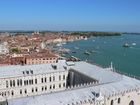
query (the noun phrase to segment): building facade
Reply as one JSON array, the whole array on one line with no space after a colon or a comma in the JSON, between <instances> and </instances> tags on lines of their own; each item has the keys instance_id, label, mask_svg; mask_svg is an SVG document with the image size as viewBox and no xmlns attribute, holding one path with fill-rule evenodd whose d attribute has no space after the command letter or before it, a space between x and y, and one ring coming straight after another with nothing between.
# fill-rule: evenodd
<instances>
[{"instance_id":1,"label":"building facade","mask_svg":"<svg viewBox=\"0 0 140 105\"><path fill-rule=\"evenodd\" d=\"M68 73L68 71L64 68L62 66L62 69L59 65L59 68L56 63L52 64L48 64L48 66L50 66L46 68L46 66L47 65L41 65L27 66L29 65L23 66L18 66L13 68L15 69L10 69L9 72L14 72L8 75L10 76L8 77L5 75L4 77L0 77L0 101L4 101L8 99L18 98L21 97L25 97L38 95L48 93L64 90L66 89L66 80ZM37 72L41 69L42 68L43 68L42 72L41 72ZM36 70L32 69L33 66L34 68L35 66ZM23 69L21 70L17 71L19 70L17 69ZM4 69L7 69L5 66ZM11 67L13 66L10 66L7 68ZM15 72L15 74L12 74L14 73ZM41 66L45 66L43 67ZM14 75L16 76L13 76Z\"/></svg>"},{"instance_id":2,"label":"building facade","mask_svg":"<svg viewBox=\"0 0 140 105\"><path fill-rule=\"evenodd\" d=\"M26 59L26 63L27 65L40 64L54 63L56 63L58 59L59 58L55 56L53 57L39 57L35 56L37 57L27 57Z\"/></svg>"},{"instance_id":3,"label":"building facade","mask_svg":"<svg viewBox=\"0 0 140 105\"><path fill-rule=\"evenodd\" d=\"M58 56L52 53L45 53L41 54L43 53L38 53L30 54L26 53L28 54L14 54L10 56L9 61L11 65L20 65L18 64L23 65L31 65L42 64L46 64L57 63L58 59Z\"/></svg>"},{"instance_id":4,"label":"building facade","mask_svg":"<svg viewBox=\"0 0 140 105\"><path fill-rule=\"evenodd\" d=\"M0 68L0 104L3 105L140 105L140 80L133 77L131 77L115 72L111 64L109 68L104 68L85 62L81 61L77 62L67 62L64 60L58 60L58 63L46 64L35 65L17 66L9 66Z\"/></svg>"}]
</instances>

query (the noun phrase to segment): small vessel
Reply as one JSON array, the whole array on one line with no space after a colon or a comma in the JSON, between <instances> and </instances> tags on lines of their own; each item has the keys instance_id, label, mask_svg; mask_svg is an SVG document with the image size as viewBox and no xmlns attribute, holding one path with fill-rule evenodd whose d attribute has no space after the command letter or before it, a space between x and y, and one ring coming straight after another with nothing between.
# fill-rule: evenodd
<instances>
[{"instance_id":1,"label":"small vessel","mask_svg":"<svg viewBox=\"0 0 140 105\"><path fill-rule=\"evenodd\" d=\"M129 47L131 46L127 43L126 43L122 46L125 47Z\"/></svg>"},{"instance_id":2,"label":"small vessel","mask_svg":"<svg viewBox=\"0 0 140 105\"><path fill-rule=\"evenodd\" d=\"M60 43L64 45L67 43L65 42Z\"/></svg>"},{"instance_id":3,"label":"small vessel","mask_svg":"<svg viewBox=\"0 0 140 105\"><path fill-rule=\"evenodd\" d=\"M87 40L87 36L86 38L83 39L86 40Z\"/></svg>"},{"instance_id":4,"label":"small vessel","mask_svg":"<svg viewBox=\"0 0 140 105\"><path fill-rule=\"evenodd\" d=\"M59 43L55 45L58 47L63 46L61 45L63 44Z\"/></svg>"},{"instance_id":5,"label":"small vessel","mask_svg":"<svg viewBox=\"0 0 140 105\"><path fill-rule=\"evenodd\" d=\"M91 50L93 51L89 51L92 53L97 53L99 51Z\"/></svg>"},{"instance_id":6,"label":"small vessel","mask_svg":"<svg viewBox=\"0 0 140 105\"><path fill-rule=\"evenodd\" d=\"M80 49L78 47L74 47L76 49Z\"/></svg>"},{"instance_id":7,"label":"small vessel","mask_svg":"<svg viewBox=\"0 0 140 105\"><path fill-rule=\"evenodd\" d=\"M132 43L133 46L137 45L135 44L137 43Z\"/></svg>"},{"instance_id":8,"label":"small vessel","mask_svg":"<svg viewBox=\"0 0 140 105\"><path fill-rule=\"evenodd\" d=\"M72 51L72 53L76 53L76 51Z\"/></svg>"},{"instance_id":9,"label":"small vessel","mask_svg":"<svg viewBox=\"0 0 140 105\"><path fill-rule=\"evenodd\" d=\"M94 42L95 42L95 40L91 40Z\"/></svg>"},{"instance_id":10,"label":"small vessel","mask_svg":"<svg viewBox=\"0 0 140 105\"><path fill-rule=\"evenodd\" d=\"M85 50L84 54L88 55L92 54L90 52L86 51Z\"/></svg>"}]
</instances>

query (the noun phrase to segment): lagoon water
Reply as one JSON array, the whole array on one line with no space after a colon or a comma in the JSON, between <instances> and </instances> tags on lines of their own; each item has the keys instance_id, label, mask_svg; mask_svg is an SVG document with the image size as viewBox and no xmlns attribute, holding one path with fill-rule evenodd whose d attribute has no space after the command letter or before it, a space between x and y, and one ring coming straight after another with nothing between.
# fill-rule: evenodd
<instances>
[{"instance_id":1,"label":"lagoon water","mask_svg":"<svg viewBox=\"0 0 140 105\"><path fill-rule=\"evenodd\" d=\"M113 62L113 65L115 69L130 74L137 76L140 76L140 35L132 35L124 34L126 35L118 36L100 37L91 38L87 40L84 40L67 43L68 44L64 45L65 48L69 48L71 51L69 55L72 55L77 57L81 59L82 60L88 60L100 65L104 67L106 67L110 66L110 63ZM124 43L128 43L132 46L128 48L126 48L122 47ZM86 50L90 52L93 51L90 55L87 55L83 53L86 51ZM136 43L136 45L132 45L132 43ZM72 53L72 51L74 51L77 53Z\"/></svg>"}]
</instances>

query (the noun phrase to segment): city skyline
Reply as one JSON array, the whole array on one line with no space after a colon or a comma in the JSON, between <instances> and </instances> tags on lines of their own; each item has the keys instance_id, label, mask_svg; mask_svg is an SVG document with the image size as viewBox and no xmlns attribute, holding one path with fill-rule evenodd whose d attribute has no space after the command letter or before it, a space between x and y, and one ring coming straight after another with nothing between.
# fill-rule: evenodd
<instances>
[{"instance_id":1,"label":"city skyline","mask_svg":"<svg viewBox=\"0 0 140 105\"><path fill-rule=\"evenodd\" d=\"M2 0L0 3L1 4L0 11L2 15L0 17L0 30L42 30L71 31L109 31L130 32L140 32L139 28L140 26L140 19L139 21L140 15L139 13L140 9L139 5L140 1L138 0L116 0L118 1L110 0L103 0L105 1L97 0L75 0L77 1L71 0L63 0L59 1L55 0L29 0L31 1L26 0L22 1L16 0L9 1L11 0Z\"/></svg>"}]
</instances>

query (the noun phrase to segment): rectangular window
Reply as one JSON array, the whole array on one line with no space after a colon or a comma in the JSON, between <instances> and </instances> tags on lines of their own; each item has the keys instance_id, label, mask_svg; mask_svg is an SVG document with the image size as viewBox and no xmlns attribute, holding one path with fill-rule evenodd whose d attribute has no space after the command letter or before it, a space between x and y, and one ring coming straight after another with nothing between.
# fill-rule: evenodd
<instances>
[{"instance_id":1,"label":"rectangular window","mask_svg":"<svg viewBox=\"0 0 140 105\"><path fill-rule=\"evenodd\" d=\"M65 75L63 75L63 80L65 80Z\"/></svg>"},{"instance_id":2,"label":"rectangular window","mask_svg":"<svg viewBox=\"0 0 140 105\"><path fill-rule=\"evenodd\" d=\"M53 85L53 89L55 89L55 85Z\"/></svg>"},{"instance_id":3,"label":"rectangular window","mask_svg":"<svg viewBox=\"0 0 140 105\"><path fill-rule=\"evenodd\" d=\"M42 84L44 82L42 77L41 80Z\"/></svg>"},{"instance_id":4,"label":"rectangular window","mask_svg":"<svg viewBox=\"0 0 140 105\"><path fill-rule=\"evenodd\" d=\"M25 89L25 94L27 94L27 89Z\"/></svg>"},{"instance_id":5,"label":"rectangular window","mask_svg":"<svg viewBox=\"0 0 140 105\"><path fill-rule=\"evenodd\" d=\"M24 80L24 84L26 87L26 80Z\"/></svg>"},{"instance_id":6,"label":"rectangular window","mask_svg":"<svg viewBox=\"0 0 140 105\"><path fill-rule=\"evenodd\" d=\"M26 71L26 74L29 74L29 71Z\"/></svg>"},{"instance_id":7,"label":"rectangular window","mask_svg":"<svg viewBox=\"0 0 140 105\"><path fill-rule=\"evenodd\" d=\"M8 88L8 81L6 81L6 88Z\"/></svg>"},{"instance_id":8,"label":"rectangular window","mask_svg":"<svg viewBox=\"0 0 140 105\"><path fill-rule=\"evenodd\" d=\"M65 83L63 83L63 87L65 87Z\"/></svg>"},{"instance_id":9,"label":"rectangular window","mask_svg":"<svg viewBox=\"0 0 140 105\"><path fill-rule=\"evenodd\" d=\"M51 81L51 76L50 78L50 83Z\"/></svg>"},{"instance_id":10,"label":"rectangular window","mask_svg":"<svg viewBox=\"0 0 140 105\"><path fill-rule=\"evenodd\" d=\"M27 86L28 84L28 80L26 80Z\"/></svg>"},{"instance_id":11,"label":"rectangular window","mask_svg":"<svg viewBox=\"0 0 140 105\"><path fill-rule=\"evenodd\" d=\"M13 85L15 88L15 80L13 80Z\"/></svg>"},{"instance_id":12,"label":"rectangular window","mask_svg":"<svg viewBox=\"0 0 140 105\"><path fill-rule=\"evenodd\" d=\"M32 80L29 80L29 85L33 84L32 83Z\"/></svg>"},{"instance_id":13,"label":"rectangular window","mask_svg":"<svg viewBox=\"0 0 140 105\"><path fill-rule=\"evenodd\" d=\"M61 80L61 75L59 75L59 80Z\"/></svg>"},{"instance_id":14,"label":"rectangular window","mask_svg":"<svg viewBox=\"0 0 140 105\"><path fill-rule=\"evenodd\" d=\"M32 94L34 92L34 88L32 88Z\"/></svg>"},{"instance_id":15,"label":"rectangular window","mask_svg":"<svg viewBox=\"0 0 140 105\"><path fill-rule=\"evenodd\" d=\"M17 81L17 86L19 86L19 78Z\"/></svg>"},{"instance_id":16,"label":"rectangular window","mask_svg":"<svg viewBox=\"0 0 140 105\"><path fill-rule=\"evenodd\" d=\"M12 80L10 80L10 87L12 87Z\"/></svg>"},{"instance_id":17,"label":"rectangular window","mask_svg":"<svg viewBox=\"0 0 140 105\"><path fill-rule=\"evenodd\" d=\"M22 86L22 79L20 79L20 86Z\"/></svg>"},{"instance_id":18,"label":"rectangular window","mask_svg":"<svg viewBox=\"0 0 140 105\"><path fill-rule=\"evenodd\" d=\"M33 78L31 81L31 84L33 84Z\"/></svg>"},{"instance_id":19,"label":"rectangular window","mask_svg":"<svg viewBox=\"0 0 140 105\"><path fill-rule=\"evenodd\" d=\"M30 73L33 74L33 70L30 70Z\"/></svg>"},{"instance_id":20,"label":"rectangular window","mask_svg":"<svg viewBox=\"0 0 140 105\"><path fill-rule=\"evenodd\" d=\"M50 89L52 89L52 85L50 85Z\"/></svg>"},{"instance_id":21,"label":"rectangular window","mask_svg":"<svg viewBox=\"0 0 140 105\"><path fill-rule=\"evenodd\" d=\"M37 79L35 79L35 84L37 84Z\"/></svg>"},{"instance_id":22,"label":"rectangular window","mask_svg":"<svg viewBox=\"0 0 140 105\"><path fill-rule=\"evenodd\" d=\"M53 81L55 81L55 76L53 76Z\"/></svg>"},{"instance_id":23,"label":"rectangular window","mask_svg":"<svg viewBox=\"0 0 140 105\"><path fill-rule=\"evenodd\" d=\"M44 87L42 85L42 91L44 91Z\"/></svg>"},{"instance_id":24,"label":"rectangular window","mask_svg":"<svg viewBox=\"0 0 140 105\"><path fill-rule=\"evenodd\" d=\"M61 88L61 82L59 85L59 88Z\"/></svg>"},{"instance_id":25,"label":"rectangular window","mask_svg":"<svg viewBox=\"0 0 140 105\"><path fill-rule=\"evenodd\" d=\"M45 84L47 82L47 78L45 76Z\"/></svg>"}]
</instances>

